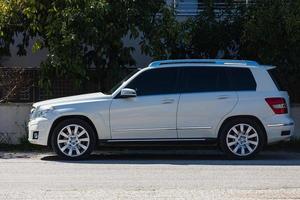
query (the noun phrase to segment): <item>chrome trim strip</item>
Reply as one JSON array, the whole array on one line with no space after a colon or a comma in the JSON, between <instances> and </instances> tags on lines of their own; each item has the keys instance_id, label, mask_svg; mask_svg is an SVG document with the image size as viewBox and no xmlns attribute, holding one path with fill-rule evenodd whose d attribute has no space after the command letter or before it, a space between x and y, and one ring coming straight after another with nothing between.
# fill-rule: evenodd
<instances>
[{"instance_id":1,"label":"chrome trim strip","mask_svg":"<svg viewBox=\"0 0 300 200\"><path fill-rule=\"evenodd\" d=\"M213 127L207 126L201 126L197 127L179 127L178 130L187 130L202 129L210 129Z\"/></svg>"},{"instance_id":2,"label":"chrome trim strip","mask_svg":"<svg viewBox=\"0 0 300 200\"><path fill-rule=\"evenodd\" d=\"M120 129L112 130L112 132L123 132L138 131L154 131L169 130L175 130L177 129L171 128L150 128L148 129L122 129L122 130ZM179 127L177 130L187 130L202 129L210 129L213 127L207 126L201 126L197 127Z\"/></svg>"},{"instance_id":3,"label":"chrome trim strip","mask_svg":"<svg viewBox=\"0 0 300 200\"><path fill-rule=\"evenodd\" d=\"M273 124L269 124L266 126L271 127L276 127L287 126L291 126L295 124L292 122L290 123L281 123Z\"/></svg>"},{"instance_id":4,"label":"chrome trim strip","mask_svg":"<svg viewBox=\"0 0 300 200\"><path fill-rule=\"evenodd\" d=\"M112 130L112 132L123 132L138 131L153 131L168 130L177 130L173 128L150 128L148 129L122 129Z\"/></svg>"},{"instance_id":5,"label":"chrome trim strip","mask_svg":"<svg viewBox=\"0 0 300 200\"><path fill-rule=\"evenodd\" d=\"M202 138L181 138L183 139L177 138L171 138L167 139L169 138L161 139L150 139L144 138L146 139L111 139L106 141L109 142L148 142L163 141L161 142L166 141L166 142L169 141L205 141L208 139Z\"/></svg>"}]
</instances>

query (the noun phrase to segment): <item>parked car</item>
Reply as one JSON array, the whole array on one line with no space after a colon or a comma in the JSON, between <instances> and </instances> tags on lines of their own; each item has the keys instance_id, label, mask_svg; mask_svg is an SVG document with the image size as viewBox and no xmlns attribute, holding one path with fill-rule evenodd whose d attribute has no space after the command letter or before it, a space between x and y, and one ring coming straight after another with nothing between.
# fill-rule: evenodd
<instances>
[{"instance_id":1,"label":"parked car","mask_svg":"<svg viewBox=\"0 0 300 200\"><path fill-rule=\"evenodd\" d=\"M98 144L119 144L140 142L162 144L177 142L194 142L216 144L231 158L246 159L251 158L261 151L265 145L289 139L293 135L294 123L290 116L289 97L286 91L282 91L272 78L269 72L275 67L260 65L253 61L225 60L212 60L193 59L189 60L169 60L153 62L147 67L137 71L117 86L109 94L95 93L61 98L34 103L32 108L29 126L29 141L34 144L51 146L58 155L64 158L75 159L81 159L87 157Z\"/></svg>"}]
</instances>

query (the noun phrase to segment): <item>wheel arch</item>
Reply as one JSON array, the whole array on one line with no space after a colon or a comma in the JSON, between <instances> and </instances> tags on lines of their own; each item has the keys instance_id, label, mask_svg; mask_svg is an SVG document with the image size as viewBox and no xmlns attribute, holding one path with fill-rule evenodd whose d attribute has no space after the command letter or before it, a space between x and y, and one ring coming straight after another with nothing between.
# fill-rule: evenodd
<instances>
[{"instance_id":1,"label":"wheel arch","mask_svg":"<svg viewBox=\"0 0 300 200\"><path fill-rule=\"evenodd\" d=\"M47 142L47 146L51 147L51 140L53 133L54 129L57 125L58 124L63 121L67 119L80 119L88 123L92 128L95 134L95 137L98 138L98 133L96 128L93 122L87 117L83 115L65 115L67 116L62 116L56 119L55 120L52 124L48 137ZM96 144L98 141L99 140L96 140Z\"/></svg>"},{"instance_id":2,"label":"wheel arch","mask_svg":"<svg viewBox=\"0 0 300 200\"><path fill-rule=\"evenodd\" d=\"M260 127L263 131L264 145L266 145L268 140L268 139L267 135L266 130L262 122L257 117L250 115L238 115L234 116L231 116L225 119L222 123L218 130L218 142L221 134L221 131L228 122L235 119L250 119L256 122Z\"/></svg>"}]
</instances>

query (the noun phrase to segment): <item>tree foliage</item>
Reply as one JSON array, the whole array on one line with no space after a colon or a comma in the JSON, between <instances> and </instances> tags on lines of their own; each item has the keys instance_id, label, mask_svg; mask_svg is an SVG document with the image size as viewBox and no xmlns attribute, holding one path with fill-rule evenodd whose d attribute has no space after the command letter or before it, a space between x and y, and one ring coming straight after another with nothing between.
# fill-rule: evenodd
<instances>
[{"instance_id":1,"label":"tree foliage","mask_svg":"<svg viewBox=\"0 0 300 200\"><path fill-rule=\"evenodd\" d=\"M41 64L44 76L43 83L48 83L49 78L59 76L77 80L81 83L88 78L100 81L101 90L105 90L109 87L106 80L114 81L122 71L122 67L133 65L135 61L132 56L134 48L123 44L124 37L140 40L141 51L154 59L199 58L218 58L251 59L256 60L264 64L273 64L279 66L278 73L285 86L291 93L294 99L300 100L298 89L300 77L300 0L271 0L257 1L247 6L240 4L236 4L234 0L227 0L223 9L216 9L213 0L205 0L203 10L197 16L182 20L176 17L176 12L165 5L165 0L120 0L116 1L110 0L0 0L0 55L9 54L9 46L14 43L14 38L18 34L24 38L21 43L17 44L19 48L18 55L25 55L30 37L36 39L32 51L37 51L43 48L47 48L49 52L48 59ZM93 77L87 75L86 71L91 66L98 70Z\"/></svg>"},{"instance_id":2,"label":"tree foliage","mask_svg":"<svg viewBox=\"0 0 300 200\"><path fill-rule=\"evenodd\" d=\"M289 91L293 101L300 101L300 93L299 89L300 85L300 1L298 0L289 1L283 0L266 0L264 1L260 1L255 5L249 9L247 18L244 23L244 29L241 38L242 44L241 53L244 58L253 59L266 64L271 64L277 66L277 75L283 87Z\"/></svg>"},{"instance_id":3,"label":"tree foliage","mask_svg":"<svg viewBox=\"0 0 300 200\"><path fill-rule=\"evenodd\" d=\"M194 17L190 17L184 20L176 21L174 16L167 10L163 18L159 18L154 25L155 28L148 32L142 45L143 50L156 59L175 58L238 58L237 52L239 49L239 45L243 22L244 22L246 8L245 5L234 4L233 1L228 0L225 4L223 9L216 9L212 0L206 0L204 3L204 10L200 12L198 16ZM144 48L144 42L148 44Z\"/></svg>"},{"instance_id":4,"label":"tree foliage","mask_svg":"<svg viewBox=\"0 0 300 200\"><path fill-rule=\"evenodd\" d=\"M291 65L299 64L300 59L298 59L300 51L300 1L267 0L259 2L249 10L248 17L244 25L244 30L242 38L244 44L245 56L252 58L259 59L260 61L270 63L287 64L287 62Z\"/></svg>"},{"instance_id":5,"label":"tree foliage","mask_svg":"<svg viewBox=\"0 0 300 200\"><path fill-rule=\"evenodd\" d=\"M3 52L9 53L9 45L14 42L14 36L17 34L23 34L23 40L21 44L17 44L19 48L18 55L25 55L29 39L35 38L36 40L33 46L33 52L43 48L47 48L49 52L48 59L41 64L44 77L43 83L49 83L49 77L53 77L58 75L80 81L87 78L86 73L87 68L94 67L97 69L97 75L101 83L102 90L107 89L104 81L111 71L118 72L120 67L122 67L134 64L132 53L134 49L123 44L124 37L138 38L139 34L139 29L145 29L146 25L150 23L164 5L164 0L152 0L148 1L136 0L122 0L118 1L106 0L56 0L52 1L44 0L1 0L0 5L1 12L0 17L0 45Z\"/></svg>"},{"instance_id":6,"label":"tree foliage","mask_svg":"<svg viewBox=\"0 0 300 200\"><path fill-rule=\"evenodd\" d=\"M181 21L174 21L172 14L157 20L152 31L147 32L144 51L156 59L181 58L218 58L241 59L251 59L263 64L270 64L278 66L277 75L281 83L285 89L289 90L293 101L300 101L300 91L299 93L300 82L300 0L291 1L283 0L270 0L258 1L254 4L247 5L237 4L232 1L228 0L223 9L216 9L213 0L204 0L204 10L199 12L198 16L189 18Z\"/></svg>"}]
</instances>

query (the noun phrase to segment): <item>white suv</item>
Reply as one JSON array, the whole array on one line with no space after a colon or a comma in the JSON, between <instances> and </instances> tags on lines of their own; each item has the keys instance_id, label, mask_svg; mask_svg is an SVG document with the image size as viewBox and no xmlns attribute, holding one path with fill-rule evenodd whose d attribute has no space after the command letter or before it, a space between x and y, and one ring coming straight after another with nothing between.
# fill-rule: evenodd
<instances>
[{"instance_id":1,"label":"white suv","mask_svg":"<svg viewBox=\"0 0 300 200\"><path fill-rule=\"evenodd\" d=\"M289 98L287 92L280 90L268 72L274 67L260 65L253 61L223 60L203 60L170 60L153 62L146 68L139 70L122 82L108 94L96 93L49 100L33 104L29 126L29 141L34 144L51 146L59 156L72 159L82 159L91 153L97 144L122 144L130 142L135 143L139 142L148 143L172 144L174 142L193 142L218 144L227 155L234 158L247 158L252 157L258 153L264 145L288 139L293 135L294 123L289 114Z\"/></svg>"}]
</instances>

